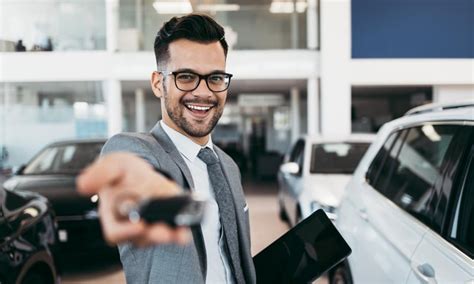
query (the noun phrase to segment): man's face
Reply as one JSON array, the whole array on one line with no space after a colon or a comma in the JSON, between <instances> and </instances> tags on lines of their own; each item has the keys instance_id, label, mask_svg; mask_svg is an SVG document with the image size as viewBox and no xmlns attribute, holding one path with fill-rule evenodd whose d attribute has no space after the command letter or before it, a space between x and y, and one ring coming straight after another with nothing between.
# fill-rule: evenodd
<instances>
[{"instance_id":1,"label":"man's face","mask_svg":"<svg viewBox=\"0 0 474 284\"><path fill-rule=\"evenodd\" d=\"M194 90L188 92L179 90L176 86L174 75L170 75L164 76L154 71L152 78L152 85L154 93L162 99L162 111L163 121L169 126L189 137L200 144L204 144L208 141L208 136L221 116L223 111L227 95L227 91L219 92L212 92L208 87L205 80L201 80L198 87ZM215 72L225 72L225 57L223 48L219 42L204 44L183 39L172 42L169 46L170 59L169 59L166 72L173 72L187 70L202 75L206 75Z\"/></svg>"}]
</instances>

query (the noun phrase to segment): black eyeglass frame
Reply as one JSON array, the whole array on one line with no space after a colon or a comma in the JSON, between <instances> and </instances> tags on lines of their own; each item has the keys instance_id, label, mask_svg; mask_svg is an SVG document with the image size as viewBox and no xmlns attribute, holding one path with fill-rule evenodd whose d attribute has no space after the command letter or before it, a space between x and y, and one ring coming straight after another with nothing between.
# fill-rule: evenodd
<instances>
[{"instance_id":1,"label":"black eyeglass frame","mask_svg":"<svg viewBox=\"0 0 474 284\"><path fill-rule=\"evenodd\" d=\"M166 77L166 76L173 75L176 88L182 91L187 92L191 92L195 90L199 87L201 81L204 79L209 90L216 93L225 91L229 88L233 74L228 73L224 72L213 72L209 74L203 75L196 73L195 72L186 70L186 71L182 70L184 71L169 71L171 72L163 71L157 71L162 74ZM198 80L196 85L193 89L187 90L181 89L178 85L176 78L177 74L178 75L184 73L189 73L198 76L199 80ZM225 89L217 91L214 91L209 85L208 78L213 75L224 75L228 76L228 83Z\"/></svg>"}]
</instances>

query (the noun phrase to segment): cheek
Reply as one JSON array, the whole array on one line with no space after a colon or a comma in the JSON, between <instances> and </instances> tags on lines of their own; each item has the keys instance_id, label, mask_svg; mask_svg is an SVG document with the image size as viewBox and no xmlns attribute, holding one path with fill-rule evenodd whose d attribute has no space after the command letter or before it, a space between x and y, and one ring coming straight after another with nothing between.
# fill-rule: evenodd
<instances>
[{"instance_id":1,"label":"cheek","mask_svg":"<svg viewBox=\"0 0 474 284\"><path fill-rule=\"evenodd\" d=\"M225 105L227 97L227 94L220 96L218 94L218 100L220 105L223 106Z\"/></svg>"}]
</instances>

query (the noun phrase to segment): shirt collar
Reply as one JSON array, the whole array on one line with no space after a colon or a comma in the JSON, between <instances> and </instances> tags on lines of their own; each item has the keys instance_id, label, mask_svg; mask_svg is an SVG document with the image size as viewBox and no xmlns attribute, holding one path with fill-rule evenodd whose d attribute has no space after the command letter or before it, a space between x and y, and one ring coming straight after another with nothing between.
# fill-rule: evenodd
<instances>
[{"instance_id":1,"label":"shirt collar","mask_svg":"<svg viewBox=\"0 0 474 284\"><path fill-rule=\"evenodd\" d=\"M160 124L165 132L173 142L176 147L180 153L186 157L190 161L194 161L197 157L200 150L205 147L209 147L215 154L211 137L209 137L209 140L206 145L202 146L196 143L181 133L170 127L161 119Z\"/></svg>"}]
</instances>

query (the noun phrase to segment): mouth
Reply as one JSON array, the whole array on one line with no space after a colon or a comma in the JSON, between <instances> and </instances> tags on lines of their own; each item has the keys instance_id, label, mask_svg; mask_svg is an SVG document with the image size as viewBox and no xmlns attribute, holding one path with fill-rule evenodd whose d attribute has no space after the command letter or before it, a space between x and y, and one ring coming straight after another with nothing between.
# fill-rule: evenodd
<instances>
[{"instance_id":1,"label":"mouth","mask_svg":"<svg viewBox=\"0 0 474 284\"><path fill-rule=\"evenodd\" d=\"M184 103L184 105L193 115L198 117L201 118L205 117L210 111L212 109L215 107L215 104L206 104L188 103Z\"/></svg>"}]
</instances>

